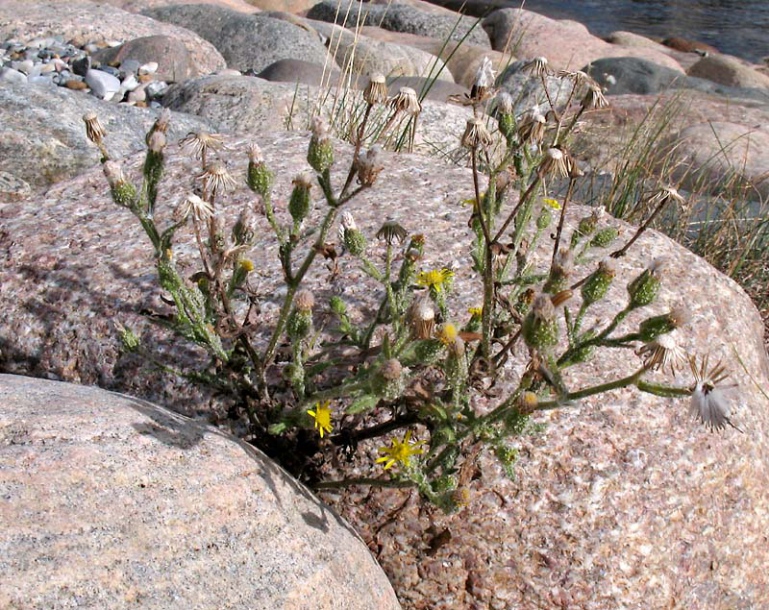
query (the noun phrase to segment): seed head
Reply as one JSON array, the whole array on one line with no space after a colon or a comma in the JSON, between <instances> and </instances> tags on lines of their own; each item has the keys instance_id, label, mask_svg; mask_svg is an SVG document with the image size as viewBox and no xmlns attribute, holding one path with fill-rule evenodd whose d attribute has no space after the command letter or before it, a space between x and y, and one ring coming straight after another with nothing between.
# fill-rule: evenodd
<instances>
[{"instance_id":1,"label":"seed head","mask_svg":"<svg viewBox=\"0 0 769 610\"><path fill-rule=\"evenodd\" d=\"M475 79L471 89L470 98L476 102L483 101L489 98L493 93L493 89L495 82L495 72L492 67L492 62L488 57L484 57L476 73Z\"/></svg>"},{"instance_id":2,"label":"seed head","mask_svg":"<svg viewBox=\"0 0 769 610\"><path fill-rule=\"evenodd\" d=\"M671 332L659 335L652 340L646 343L636 351L636 355L642 356L644 367L650 370L669 370L672 376L676 376L676 372L681 368L686 360L683 352L678 343L678 338L677 331L673 330Z\"/></svg>"},{"instance_id":3,"label":"seed head","mask_svg":"<svg viewBox=\"0 0 769 610\"><path fill-rule=\"evenodd\" d=\"M389 220L384 222L380 229L376 234L377 238L386 242L386 243L391 245L397 241L398 243L402 243L408 235L408 231L396 221Z\"/></svg>"},{"instance_id":4,"label":"seed head","mask_svg":"<svg viewBox=\"0 0 769 610\"><path fill-rule=\"evenodd\" d=\"M695 384L692 389L692 393L689 411L694 418L698 419L712 430L723 430L728 425L740 431L730 420L730 408L722 389L717 386L728 377L725 367L720 362L708 371L708 357L704 356L698 368L695 357L690 357L690 367L695 378Z\"/></svg>"},{"instance_id":5,"label":"seed head","mask_svg":"<svg viewBox=\"0 0 769 610\"><path fill-rule=\"evenodd\" d=\"M416 115L420 113L422 109L415 90L409 87L402 87L397 95L390 99L389 104L394 111L412 115Z\"/></svg>"},{"instance_id":6,"label":"seed head","mask_svg":"<svg viewBox=\"0 0 769 610\"><path fill-rule=\"evenodd\" d=\"M355 160L355 166L357 173L359 185L366 187L370 187L374 184L380 173L384 167L380 161L380 157L382 149L380 145L374 145L364 154L359 154Z\"/></svg>"},{"instance_id":7,"label":"seed head","mask_svg":"<svg viewBox=\"0 0 769 610\"><path fill-rule=\"evenodd\" d=\"M415 339L424 340L432 337L435 323L435 318L436 312L431 300L423 297L413 301L408 310L407 317L412 334Z\"/></svg>"},{"instance_id":8,"label":"seed head","mask_svg":"<svg viewBox=\"0 0 769 610\"><path fill-rule=\"evenodd\" d=\"M544 138L546 123L546 117L536 108L528 112L521 120L518 130L518 134L521 141L525 143L536 144L540 144Z\"/></svg>"},{"instance_id":9,"label":"seed head","mask_svg":"<svg viewBox=\"0 0 769 610\"><path fill-rule=\"evenodd\" d=\"M575 163L569 154L565 151L559 148L548 148L545 152L543 159L539 167L538 172L543 176L551 174L563 178L569 177L575 167Z\"/></svg>"},{"instance_id":10,"label":"seed head","mask_svg":"<svg viewBox=\"0 0 769 610\"><path fill-rule=\"evenodd\" d=\"M593 82L588 87L587 92L581 101L582 108L586 110L601 109L606 107L609 105L599 85Z\"/></svg>"},{"instance_id":11,"label":"seed head","mask_svg":"<svg viewBox=\"0 0 769 610\"><path fill-rule=\"evenodd\" d=\"M461 140L462 146L469 149L484 148L492 144L493 140L491 135L486 127L483 119L477 117L473 117L467 120L466 128Z\"/></svg>"},{"instance_id":12,"label":"seed head","mask_svg":"<svg viewBox=\"0 0 769 610\"><path fill-rule=\"evenodd\" d=\"M546 57L537 57L532 60L526 64L523 68L524 71L536 76L545 76L549 74L549 70L548 61Z\"/></svg>"},{"instance_id":13,"label":"seed head","mask_svg":"<svg viewBox=\"0 0 769 610\"><path fill-rule=\"evenodd\" d=\"M218 193L227 191L235 186L236 182L232 175L228 171L226 166L223 162L215 161L208 164L202 173L198 174L197 178L202 180L204 193L214 196Z\"/></svg>"},{"instance_id":14,"label":"seed head","mask_svg":"<svg viewBox=\"0 0 769 610\"><path fill-rule=\"evenodd\" d=\"M384 75L380 73L373 73L370 77L363 94L364 99L368 104L372 106L385 103L387 99L387 90L386 79Z\"/></svg>"},{"instance_id":15,"label":"seed head","mask_svg":"<svg viewBox=\"0 0 769 610\"><path fill-rule=\"evenodd\" d=\"M181 142L182 147L189 150L193 153L195 158L201 160L206 158L208 151L219 151L224 149L224 138L219 134L211 134L204 131L198 132L190 132Z\"/></svg>"},{"instance_id":16,"label":"seed head","mask_svg":"<svg viewBox=\"0 0 769 610\"><path fill-rule=\"evenodd\" d=\"M101 144L106 132L103 126L99 120L98 115L94 112L88 112L82 116L84 123L85 121L86 132L88 139L97 145Z\"/></svg>"},{"instance_id":17,"label":"seed head","mask_svg":"<svg viewBox=\"0 0 769 610\"><path fill-rule=\"evenodd\" d=\"M190 193L181 200L174 211L174 220L178 222L182 221L191 215L197 221L207 220L213 214L214 210L212 205L198 196Z\"/></svg>"},{"instance_id":18,"label":"seed head","mask_svg":"<svg viewBox=\"0 0 769 610\"><path fill-rule=\"evenodd\" d=\"M312 292L306 289L302 289L295 294L294 304L297 310L301 312L310 312L314 306L315 302L314 296Z\"/></svg>"}]
</instances>

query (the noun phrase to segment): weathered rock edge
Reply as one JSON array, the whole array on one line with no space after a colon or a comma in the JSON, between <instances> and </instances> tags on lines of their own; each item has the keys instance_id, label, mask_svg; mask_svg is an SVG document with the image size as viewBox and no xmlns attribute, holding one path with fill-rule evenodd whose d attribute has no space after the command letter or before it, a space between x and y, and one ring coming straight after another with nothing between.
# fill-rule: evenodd
<instances>
[{"instance_id":1,"label":"weathered rock edge","mask_svg":"<svg viewBox=\"0 0 769 610\"><path fill-rule=\"evenodd\" d=\"M145 401L93 388L0 374L0 487L3 491L2 516L0 608L90 607L95 608L184 608L189 610L342 608L352 610L400 609L391 585L361 540L345 521L260 452L237 439Z\"/></svg>"}]
</instances>

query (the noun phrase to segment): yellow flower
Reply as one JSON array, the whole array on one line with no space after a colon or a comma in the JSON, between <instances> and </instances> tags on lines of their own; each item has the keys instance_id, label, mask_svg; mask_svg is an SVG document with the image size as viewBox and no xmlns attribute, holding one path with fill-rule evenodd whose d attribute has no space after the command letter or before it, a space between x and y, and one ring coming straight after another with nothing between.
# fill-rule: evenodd
<instances>
[{"instance_id":1,"label":"yellow flower","mask_svg":"<svg viewBox=\"0 0 769 610\"><path fill-rule=\"evenodd\" d=\"M481 305L477 307L470 307L468 310L468 314L469 312L471 316L479 318L482 317L482 313L483 309Z\"/></svg>"},{"instance_id":2,"label":"yellow flower","mask_svg":"<svg viewBox=\"0 0 769 610\"><path fill-rule=\"evenodd\" d=\"M452 271L446 268L445 268L428 271L419 272L416 282L419 286L427 287L436 291L437 292L441 292L444 288L448 288L453 280L454 274Z\"/></svg>"},{"instance_id":3,"label":"yellow flower","mask_svg":"<svg viewBox=\"0 0 769 610\"><path fill-rule=\"evenodd\" d=\"M457 329L455 325L447 322L442 325L436 334L436 338L442 343L447 346L454 343L458 335Z\"/></svg>"},{"instance_id":4,"label":"yellow flower","mask_svg":"<svg viewBox=\"0 0 769 610\"><path fill-rule=\"evenodd\" d=\"M308 414L313 417L315 423L315 427L319 432L320 437L323 438L324 433L330 433L332 430L331 417L331 411L329 408L330 401L327 400L322 403L320 402L316 403L315 411L311 410L307 411Z\"/></svg>"},{"instance_id":5,"label":"yellow flower","mask_svg":"<svg viewBox=\"0 0 769 610\"><path fill-rule=\"evenodd\" d=\"M542 201L551 208L555 210L560 210L561 206L557 200L552 198L543 198Z\"/></svg>"},{"instance_id":6,"label":"yellow flower","mask_svg":"<svg viewBox=\"0 0 769 610\"><path fill-rule=\"evenodd\" d=\"M423 444L423 440L416 443L410 443L411 433L409 429L400 442L397 438L393 438L389 447L381 447L378 452L383 455L375 461L378 463L384 463L384 469L387 470L397 463L408 467L411 455L420 455L425 451L419 447Z\"/></svg>"},{"instance_id":7,"label":"yellow flower","mask_svg":"<svg viewBox=\"0 0 769 610\"><path fill-rule=\"evenodd\" d=\"M248 259L241 259L238 263L240 269L247 273L249 273L253 271L255 267L253 262Z\"/></svg>"}]
</instances>

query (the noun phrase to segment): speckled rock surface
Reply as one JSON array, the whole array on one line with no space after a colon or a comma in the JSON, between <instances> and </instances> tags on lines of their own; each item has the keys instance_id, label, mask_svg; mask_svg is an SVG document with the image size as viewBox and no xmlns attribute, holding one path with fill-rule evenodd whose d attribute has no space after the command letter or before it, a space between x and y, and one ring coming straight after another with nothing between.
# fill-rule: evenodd
<instances>
[{"instance_id":1,"label":"speckled rock surface","mask_svg":"<svg viewBox=\"0 0 769 610\"><path fill-rule=\"evenodd\" d=\"M357 488L324 498L344 515L376 553L405 608L428 610L464 608L647 608L744 609L768 606L769 442L768 400L758 390L769 385L769 373L758 312L738 286L695 256L652 230L620 262L611 300L624 305L626 284L652 259L663 255L669 260L659 301L649 313L656 314L683 302L692 312L682 348L726 361L736 388L728 390L733 420L744 432L713 434L690 420L686 400L671 401L622 390L535 418L545 431L516 441L520 456L514 481L506 479L494 461L483 457L468 485L469 505L451 517L421 506L410 493ZM118 353L113 320L134 328L149 347L189 362L196 355L169 342L136 313L144 306L162 314L162 303L152 291L152 260L128 213L110 204L103 178L96 170L52 189L32 208L5 206L0 247L5 263L0 280L0 302L7 319L0 333L1 369L101 384L194 413L210 415L222 410L221 399L184 388L179 379L161 375ZM385 155L385 167L375 188L349 205L360 228L371 235L388 216L427 236L425 268L443 265L456 269L456 285L450 304L455 315L478 303L477 281L469 273L467 209L461 202L473 192L470 171L421 157ZM308 278L319 300L332 293L342 296L354 312L367 310L378 296L354 263L343 257L335 277L322 265ZM287 133L257 137L270 167L277 172L276 201L286 200L291 179L305 167L307 134ZM262 314L268 321L280 304L275 262L276 248L266 225L249 256L256 264L253 281L265 298ZM637 356L610 351L568 373L567 385L578 388L636 370ZM171 150L161 201L176 201L190 182L190 161ZM377 445L362 444L355 473L365 475L371 468ZM252 196L241 186L226 201L230 219ZM180 232L179 262L188 270L193 238ZM243 172L247 157L231 152L228 161L233 172ZM567 235L587 210L575 205L567 218ZM519 378L524 355L505 372L509 384ZM614 315L616 308L599 307L585 324ZM227 139L230 149L244 151L248 138ZM128 160L125 170L135 175L141 159ZM634 329L640 318L635 314L619 330ZM349 157L349 148L339 146L339 164ZM532 260L539 266L549 253L540 250ZM479 400L472 403L480 412L493 406ZM596 259L592 258L575 273L588 272ZM689 386L689 374L678 381ZM171 214L164 204L158 214Z\"/></svg>"},{"instance_id":2,"label":"speckled rock surface","mask_svg":"<svg viewBox=\"0 0 769 610\"><path fill-rule=\"evenodd\" d=\"M332 607L349 610L395 610L400 607L384 574L348 524L262 454L234 438L146 402L92 388L0 374L0 480L3 532L0 542L0 606L7 609L84 607L105 609L144 608L307 610Z\"/></svg>"},{"instance_id":3,"label":"speckled rock surface","mask_svg":"<svg viewBox=\"0 0 769 610\"><path fill-rule=\"evenodd\" d=\"M171 88L163 101L172 110L201 116L219 130L242 134L254 134L283 127L298 129L309 129L313 106L320 100L326 112L333 115L339 114L339 107L360 110L362 98L321 93L316 87L271 82L256 78L226 75L213 75L190 80ZM452 155L457 153L468 115L465 109L458 106L425 100L420 118L413 150L430 154ZM385 122L387 110L379 108L376 114ZM332 86L343 80L331 81Z\"/></svg>"},{"instance_id":4,"label":"speckled rock surface","mask_svg":"<svg viewBox=\"0 0 769 610\"><path fill-rule=\"evenodd\" d=\"M65 2L28 0L4 0L0 5L0 40L15 38L24 41L47 36L61 36L66 40L81 36L86 42L125 41L143 36L166 35L181 40L189 52L196 74L208 74L227 67L223 57L211 44L190 31L175 25L162 23L141 15L134 14L106 4L75 0Z\"/></svg>"},{"instance_id":5,"label":"speckled rock surface","mask_svg":"<svg viewBox=\"0 0 769 610\"><path fill-rule=\"evenodd\" d=\"M298 59L322 64L326 56L326 50L317 34L283 20L277 19L258 13L249 15L223 7L207 4L193 5L174 5L144 10L144 14L160 21L178 25L193 31L216 47L227 62L227 67L241 71L251 70L259 72L279 59Z\"/></svg>"},{"instance_id":6,"label":"speckled rock surface","mask_svg":"<svg viewBox=\"0 0 769 610\"><path fill-rule=\"evenodd\" d=\"M143 137L160 111L107 103L94 97L60 87L50 87L27 84L5 83L0 89L0 170L10 173L27 182L36 190L44 189L54 183L76 176L86 169L97 166L99 162L99 150L86 137L82 116L87 112L96 112L112 142L112 155L119 157L143 148ZM169 133L170 142L182 138L191 130L210 129L205 119L177 113Z\"/></svg>"}]
</instances>

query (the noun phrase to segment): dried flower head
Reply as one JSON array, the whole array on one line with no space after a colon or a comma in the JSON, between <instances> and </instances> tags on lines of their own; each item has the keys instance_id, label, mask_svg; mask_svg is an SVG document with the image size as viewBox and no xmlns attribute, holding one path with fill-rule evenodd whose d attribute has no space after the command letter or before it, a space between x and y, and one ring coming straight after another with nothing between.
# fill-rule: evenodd
<instances>
[{"instance_id":1,"label":"dried flower head","mask_svg":"<svg viewBox=\"0 0 769 610\"><path fill-rule=\"evenodd\" d=\"M650 370L669 370L671 375L676 376L676 372L681 369L686 360L685 355L678 342L678 336L676 330L671 332L659 335L654 339L645 344L636 351L636 355L642 356L644 367Z\"/></svg>"},{"instance_id":2,"label":"dried flower head","mask_svg":"<svg viewBox=\"0 0 769 610\"><path fill-rule=\"evenodd\" d=\"M471 100L478 102L483 101L489 98L493 95L493 90L496 75L493 69L491 59L484 55L481 63L476 72L475 79L472 86L470 96Z\"/></svg>"},{"instance_id":3,"label":"dried flower head","mask_svg":"<svg viewBox=\"0 0 769 610\"><path fill-rule=\"evenodd\" d=\"M214 196L218 193L225 192L235 186L236 182L232 175L228 171L226 166L223 162L215 161L208 164L202 173L198 174L197 178L202 180L204 193Z\"/></svg>"},{"instance_id":4,"label":"dried flower head","mask_svg":"<svg viewBox=\"0 0 769 610\"><path fill-rule=\"evenodd\" d=\"M155 130L150 133L148 138L147 143L149 150L155 153L161 153L165 148L167 144L167 139L165 135L164 131L159 130Z\"/></svg>"},{"instance_id":5,"label":"dried flower head","mask_svg":"<svg viewBox=\"0 0 769 610\"><path fill-rule=\"evenodd\" d=\"M419 114L422 109L415 90L409 87L402 87L397 95L390 99L389 104L392 109L396 112L402 112L406 114L415 115Z\"/></svg>"},{"instance_id":6,"label":"dried flower head","mask_svg":"<svg viewBox=\"0 0 769 610\"><path fill-rule=\"evenodd\" d=\"M436 312L432 302L429 298L422 297L414 300L411 304L407 313L407 318L412 334L415 339L424 340L432 337L435 321Z\"/></svg>"},{"instance_id":7,"label":"dried flower head","mask_svg":"<svg viewBox=\"0 0 769 610\"><path fill-rule=\"evenodd\" d=\"M403 366L396 358L392 358L385 361L380 368L380 373L385 381L396 381L400 379L403 372Z\"/></svg>"},{"instance_id":8,"label":"dried flower head","mask_svg":"<svg viewBox=\"0 0 769 610\"><path fill-rule=\"evenodd\" d=\"M341 216L341 227L345 230L357 230L357 225L355 221L354 217L350 211L344 211Z\"/></svg>"},{"instance_id":9,"label":"dried flower head","mask_svg":"<svg viewBox=\"0 0 769 610\"><path fill-rule=\"evenodd\" d=\"M575 87L578 87L584 84L588 84L588 86L595 82L588 74L583 71L578 71L560 70L555 74L560 78L565 78L573 81Z\"/></svg>"},{"instance_id":10,"label":"dried flower head","mask_svg":"<svg viewBox=\"0 0 769 610\"><path fill-rule=\"evenodd\" d=\"M315 302L314 296L312 292L306 289L302 289L297 292L294 300L294 304L297 310L301 312L310 312L314 306Z\"/></svg>"},{"instance_id":11,"label":"dried flower head","mask_svg":"<svg viewBox=\"0 0 769 610\"><path fill-rule=\"evenodd\" d=\"M87 136L89 140L95 144L100 145L106 133L105 129L99 120L96 112L88 112L82 117L85 124Z\"/></svg>"},{"instance_id":12,"label":"dried flower head","mask_svg":"<svg viewBox=\"0 0 769 610\"><path fill-rule=\"evenodd\" d=\"M548 61L546 57L537 57L527 63L522 69L526 72L532 74L536 76L545 76L549 74L549 68Z\"/></svg>"},{"instance_id":13,"label":"dried flower head","mask_svg":"<svg viewBox=\"0 0 769 610\"><path fill-rule=\"evenodd\" d=\"M559 148L548 148L545 153L538 169L540 175L544 176L549 174L564 178L569 177L575 166L575 162L567 152Z\"/></svg>"},{"instance_id":14,"label":"dried flower head","mask_svg":"<svg viewBox=\"0 0 769 610\"><path fill-rule=\"evenodd\" d=\"M383 456L376 459L376 463L380 463L384 464L384 469L389 470L393 465L398 464L405 467L409 467L411 456L423 454L424 450L421 447L423 440L412 444L410 441L412 432L408 430L401 441L394 437L391 441L391 445L379 448L378 452Z\"/></svg>"},{"instance_id":15,"label":"dried flower head","mask_svg":"<svg viewBox=\"0 0 769 610\"><path fill-rule=\"evenodd\" d=\"M483 118L473 117L467 120L466 128L461 140L462 146L467 148L474 149L479 147L484 148L492 144L493 140L491 135L486 126Z\"/></svg>"},{"instance_id":16,"label":"dried flower head","mask_svg":"<svg viewBox=\"0 0 769 610\"><path fill-rule=\"evenodd\" d=\"M331 416L331 411L329 407L330 401L326 400L327 401L316 403L315 410L308 410L307 413L313 418L315 430L318 430L320 436L322 439L325 433L331 433L332 429Z\"/></svg>"},{"instance_id":17,"label":"dried flower head","mask_svg":"<svg viewBox=\"0 0 769 610\"><path fill-rule=\"evenodd\" d=\"M170 125L171 113L168 108L164 108L156 120L152 129L165 133Z\"/></svg>"},{"instance_id":18,"label":"dried flower head","mask_svg":"<svg viewBox=\"0 0 769 610\"><path fill-rule=\"evenodd\" d=\"M360 186L369 187L373 185L384 166L380 163L380 156L382 148L380 145L374 145L364 154L359 154L355 160L355 166Z\"/></svg>"},{"instance_id":19,"label":"dried flower head","mask_svg":"<svg viewBox=\"0 0 769 610\"><path fill-rule=\"evenodd\" d=\"M380 73L372 73L363 94L364 99L368 104L372 106L385 103L387 99L387 90L386 79L384 75Z\"/></svg>"},{"instance_id":20,"label":"dried flower head","mask_svg":"<svg viewBox=\"0 0 769 610\"><path fill-rule=\"evenodd\" d=\"M537 144L541 143L544 137L546 124L546 118L536 107L525 114L522 118L519 125L518 132L519 137L522 142L527 143Z\"/></svg>"},{"instance_id":21,"label":"dried flower head","mask_svg":"<svg viewBox=\"0 0 769 610\"><path fill-rule=\"evenodd\" d=\"M666 205L672 202L675 203L682 208L686 208L686 200L675 188L669 187L663 187L656 190L648 200L648 205L653 208L660 206Z\"/></svg>"},{"instance_id":22,"label":"dried flower head","mask_svg":"<svg viewBox=\"0 0 769 610\"><path fill-rule=\"evenodd\" d=\"M265 162L263 154L260 147L255 143L253 142L248 145L248 154L249 162L255 164L262 164Z\"/></svg>"},{"instance_id":23,"label":"dried flower head","mask_svg":"<svg viewBox=\"0 0 769 610\"><path fill-rule=\"evenodd\" d=\"M179 223L191 215L197 221L207 220L213 214L214 210L212 205L198 196L190 193L181 200L174 211L174 219Z\"/></svg>"},{"instance_id":24,"label":"dried flower head","mask_svg":"<svg viewBox=\"0 0 769 610\"><path fill-rule=\"evenodd\" d=\"M189 132L181 142L182 148L190 150L196 159L203 160L209 151L219 151L225 148L223 136L219 134L213 134L203 131L197 132Z\"/></svg>"},{"instance_id":25,"label":"dried flower head","mask_svg":"<svg viewBox=\"0 0 769 610\"><path fill-rule=\"evenodd\" d=\"M580 104L584 110L602 109L609 105L599 85L593 82L594 83L589 84L588 89Z\"/></svg>"},{"instance_id":26,"label":"dried flower head","mask_svg":"<svg viewBox=\"0 0 769 610\"><path fill-rule=\"evenodd\" d=\"M384 241L390 245L397 241L398 243L402 243L405 238L407 237L408 233L406 229L396 221L388 220L383 223L383 224L376 234L377 238Z\"/></svg>"},{"instance_id":27,"label":"dried flower head","mask_svg":"<svg viewBox=\"0 0 769 610\"><path fill-rule=\"evenodd\" d=\"M729 376L724 365L719 362L712 369L708 370L708 357L704 356L698 368L695 357L689 359L690 367L695 378L695 384L692 389L692 395L689 409L692 416L698 419L712 430L723 430L728 425L740 431L730 420L730 408L722 389L717 386Z\"/></svg>"}]
</instances>

